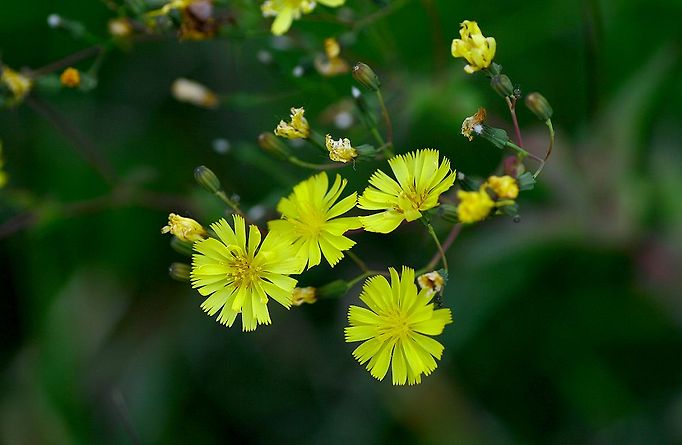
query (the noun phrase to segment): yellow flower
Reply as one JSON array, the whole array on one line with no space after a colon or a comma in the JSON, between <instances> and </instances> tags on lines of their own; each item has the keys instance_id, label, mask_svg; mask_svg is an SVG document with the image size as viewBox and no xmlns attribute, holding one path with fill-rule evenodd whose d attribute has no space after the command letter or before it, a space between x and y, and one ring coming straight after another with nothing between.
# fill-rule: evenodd
<instances>
[{"instance_id":1,"label":"yellow flower","mask_svg":"<svg viewBox=\"0 0 682 445\"><path fill-rule=\"evenodd\" d=\"M13 95L12 105L19 103L29 94L33 85L33 81L28 77L6 66L2 66L2 74L0 77L0 82L6 86Z\"/></svg>"},{"instance_id":2,"label":"yellow flower","mask_svg":"<svg viewBox=\"0 0 682 445\"><path fill-rule=\"evenodd\" d=\"M124 18L118 18L112 19L108 22L108 30L111 35L115 38L119 39L123 39L129 37L133 32L133 27L131 23L128 19Z\"/></svg>"},{"instance_id":3,"label":"yellow flower","mask_svg":"<svg viewBox=\"0 0 682 445\"><path fill-rule=\"evenodd\" d=\"M388 233L397 228L403 220L412 221L419 219L424 211L439 205L438 197L452 187L456 177L456 173L450 170L450 162L445 156L439 166L438 160L439 152L433 149L425 149L403 155L398 155L388 160L389 164L397 179L397 182L381 170L377 170L369 180L370 186L365 189L359 200L358 208L369 210L386 210L381 213L360 217L365 230L373 232Z\"/></svg>"},{"instance_id":4,"label":"yellow flower","mask_svg":"<svg viewBox=\"0 0 682 445\"><path fill-rule=\"evenodd\" d=\"M492 176L488 178L485 184L492 190L499 199L509 199L513 200L517 198L519 193L519 189L517 180L510 176L506 175L500 177L496 176Z\"/></svg>"},{"instance_id":5,"label":"yellow flower","mask_svg":"<svg viewBox=\"0 0 682 445\"><path fill-rule=\"evenodd\" d=\"M173 213L171 213L168 218L168 224L161 229L161 233L170 233L182 241L193 242L204 240L208 235L205 229L196 221L190 218L183 217Z\"/></svg>"},{"instance_id":6,"label":"yellow flower","mask_svg":"<svg viewBox=\"0 0 682 445\"><path fill-rule=\"evenodd\" d=\"M426 289L429 296L432 296L442 291L445 284L445 281L441 274L436 271L432 271L421 275L416 279L421 289Z\"/></svg>"},{"instance_id":7,"label":"yellow flower","mask_svg":"<svg viewBox=\"0 0 682 445\"><path fill-rule=\"evenodd\" d=\"M151 11L146 14L148 17L152 17L161 16L169 14L172 10L176 9L183 10L190 6L193 3L199 0L170 0L162 7L158 9Z\"/></svg>"},{"instance_id":8,"label":"yellow flower","mask_svg":"<svg viewBox=\"0 0 682 445\"><path fill-rule=\"evenodd\" d=\"M295 306L300 306L305 303L309 304L313 304L317 301L316 290L314 287L307 287L301 288L297 287L293 289L292 304Z\"/></svg>"},{"instance_id":9,"label":"yellow flower","mask_svg":"<svg viewBox=\"0 0 682 445\"><path fill-rule=\"evenodd\" d=\"M209 238L193 245L196 253L193 257L191 276L192 285L203 296L207 297L200 307L211 317L220 311L217 320L228 326L232 326L238 314L242 314L242 331L254 331L259 324L271 324L267 303L272 298L288 309L292 303L292 296L297 280L288 276L302 272L304 263L296 257L291 245L282 239L269 233L261 244L261 233L254 224L249 227L248 242L244 218L234 214L234 231L223 218L210 226L219 238Z\"/></svg>"},{"instance_id":10,"label":"yellow flower","mask_svg":"<svg viewBox=\"0 0 682 445\"><path fill-rule=\"evenodd\" d=\"M479 190L474 192L458 191L458 197L460 202L457 208L457 216L461 223L472 223L480 221L486 218L494 206L494 203L486 191L483 185Z\"/></svg>"},{"instance_id":11,"label":"yellow flower","mask_svg":"<svg viewBox=\"0 0 682 445\"><path fill-rule=\"evenodd\" d=\"M315 58L314 64L318 72L324 76L330 77L349 72L350 67L346 60L340 57L340 46L337 40L333 38L328 38L324 40L325 54L324 56L319 56Z\"/></svg>"},{"instance_id":12,"label":"yellow flower","mask_svg":"<svg viewBox=\"0 0 682 445\"><path fill-rule=\"evenodd\" d=\"M80 76L80 72L76 69L71 66L63 71L60 77L60 81L63 86L70 88L74 88L79 86L81 80Z\"/></svg>"},{"instance_id":13,"label":"yellow flower","mask_svg":"<svg viewBox=\"0 0 682 445\"><path fill-rule=\"evenodd\" d=\"M464 67L465 72L471 74L479 70L489 67L494 57L496 49L496 42L494 38L490 37L484 37L476 22L466 20L460 24L460 33L461 39L453 39L451 50L453 57L464 57L469 64Z\"/></svg>"},{"instance_id":14,"label":"yellow flower","mask_svg":"<svg viewBox=\"0 0 682 445\"><path fill-rule=\"evenodd\" d=\"M285 121L281 120L274 132L278 136L284 137L290 139L308 138L310 132L310 128L308 122L304 116L305 110L304 108L291 108L291 119L290 123L286 123Z\"/></svg>"},{"instance_id":15,"label":"yellow flower","mask_svg":"<svg viewBox=\"0 0 682 445\"><path fill-rule=\"evenodd\" d=\"M321 260L321 252L332 267L338 263L344 256L342 252L350 249L356 243L343 235L348 230L360 228L361 224L357 217L339 217L356 206L357 196L355 192L337 202L348 181L337 175L333 184L329 189L327 173L323 172L297 184L290 196L281 200L276 208L282 215L282 219L268 222L268 226L270 230L292 243L295 248L296 256L303 258L309 268L319 264Z\"/></svg>"},{"instance_id":16,"label":"yellow flower","mask_svg":"<svg viewBox=\"0 0 682 445\"><path fill-rule=\"evenodd\" d=\"M473 140L473 136L472 133L479 134L483 131L483 123L486 117L486 110L481 106L478 111L472 116L466 118L463 122L461 130L462 135L468 138L469 142Z\"/></svg>"},{"instance_id":17,"label":"yellow flower","mask_svg":"<svg viewBox=\"0 0 682 445\"><path fill-rule=\"evenodd\" d=\"M334 141L331 136L327 133L325 140L326 147L329 152L329 156L331 160L344 163L350 162L358 156L357 150L351 146L350 140L346 138L339 139L338 141Z\"/></svg>"},{"instance_id":18,"label":"yellow flower","mask_svg":"<svg viewBox=\"0 0 682 445\"><path fill-rule=\"evenodd\" d=\"M345 328L346 342L364 342L352 352L360 364L366 364L372 376L379 380L383 380L390 365L393 385L399 385L420 383L422 374L428 375L436 369L437 365L436 359L440 359L444 348L439 342L430 337L441 334L446 324L452 323L452 315L450 309L435 309L428 291L424 288L418 293L414 282L415 274L413 269L403 266L401 278L394 268L390 268L391 284L382 276L371 277L365 283L360 298L368 307L350 306L348 316L350 326Z\"/></svg>"},{"instance_id":19,"label":"yellow flower","mask_svg":"<svg viewBox=\"0 0 682 445\"><path fill-rule=\"evenodd\" d=\"M261 6L262 13L264 17L276 17L272 24L271 31L274 35L282 35L288 31L293 21L299 19L302 14L307 14L313 11L317 3L330 7L337 7L343 5L346 0L267 0Z\"/></svg>"},{"instance_id":20,"label":"yellow flower","mask_svg":"<svg viewBox=\"0 0 682 445\"><path fill-rule=\"evenodd\" d=\"M215 93L203 85L195 81L178 77L171 86L171 93L176 100L194 105L199 107L208 108L216 108L219 103L219 99Z\"/></svg>"}]
</instances>

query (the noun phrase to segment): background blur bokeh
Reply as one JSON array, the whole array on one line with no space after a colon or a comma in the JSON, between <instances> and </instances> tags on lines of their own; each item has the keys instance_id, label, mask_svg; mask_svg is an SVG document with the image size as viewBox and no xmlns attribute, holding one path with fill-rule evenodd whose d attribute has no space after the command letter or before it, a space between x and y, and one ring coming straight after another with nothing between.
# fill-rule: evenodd
<instances>
[{"instance_id":1,"label":"background blur bokeh","mask_svg":"<svg viewBox=\"0 0 682 445\"><path fill-rule=\"evenodd\" d=\"M173 38L152 39L109 54L101 68L97 88L87 94L71 90L37 95L35 104L0 111L0 131L10 183L0 194L0 444L232 443L609 444L682 444L682 90L680 54L682 5L679 0L580 1L492 0L481 2L413 0L362 30L343 47L346 59L370 63L380 75L395 124L398 152L425 147L439 148L459 170L484 176L498 164L501 152L482 142L469 143L458 133L462 119L484 105L494 120L509 128L505 104L488 86L484 76L465 76L462 61L450 58L449 45L463 19L474 19L499 42L496 59L525 91L539 90L551 101L559 141L537 189L522 195L520 224L503 217L465 230L449 252L451 275L445 299L456 319L440 338L447 350L436 372L416 387L392 387L390 381L376 382L352 357L342 335L347 306L357 298L357 288L338 301L323 301L289 311L272 306L273 324L248 334L220 325L200 311L200 297L186 285L168 279L167 264L182 259L159 233L169 211L179 211L209 223L221 216L224 209L193 182L192 168L205 163L257 216L310 172L270 159L254 144L258 133L272 129L292 106L304 106L313 126L334 129L329 116L350 99L351 76L323 79L310 68L310 53L278 44L264 31L249 39L225 38L207 42L179 42ZM4 0L0 11L0 49L3 62L15 68L43 66L88 46L45 24L51 12L82 21L94 34L104 36L112 12L98 1ZM362 233L355 251L375 267L424 264L434 251L427 236L417 223L386 237ZM219 110L205 110L175 102L169 85L179 76L199 80L227 98ZM293 25L309 39L300 46L321 50L321 39L342 30L312 15ZM543 152L547 135L537 119L521 109L520 123L531 151ZM344 170L352 189L361 189L374 165ZM347 0L347 6L360 16L378 10L369 0ZM355 268L345 260L333 273L350 278ZM90 164L94 156L114 180L107 182ZM305 285L332 276L325 264ZM258 1L235 1L257 16ZM274 62L264 65L257 55L266 49ZM299 62L307 70L301 78L290 73Z\"/></svg>"}]
</instances>

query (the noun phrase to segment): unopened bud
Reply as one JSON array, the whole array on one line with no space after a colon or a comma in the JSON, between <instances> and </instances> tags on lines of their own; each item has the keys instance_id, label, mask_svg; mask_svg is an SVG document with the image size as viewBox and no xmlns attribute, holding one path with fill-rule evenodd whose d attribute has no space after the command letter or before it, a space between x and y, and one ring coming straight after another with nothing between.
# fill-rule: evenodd
<instances>
[{"instance_id":1,"label":"unopened bud","mask_svg":"<svg viewBox=\"0 0 682 445\"><path fill-rule=\"evenodd\" d=\"M551 118L553 112L552 108L549 103L540 93L535 92L528 94L525 98L525 103L528 108L542 121L546 121Z\"/></svg>"},{"instance_id":2,"label":"unopened bud","mask_svg":"<svg viewBox=\"0 0 682 445\"><path fill-rule=\"evenodd\" d=\"M258 139L258 143L261 148L266 152L276 157L282 159L287 159L290 155L288 148L275 134L268 132L264 132L259 135Z\"/></svg>"},{"instance_id":3,"label":"unopened bud","mask_svg":"<svg viewBox=\"0 0 682 445\"><path fill-rule=\"evenodd\" d=\"M169 268L169 276L174 279L178 281L186 282L190 281L190 277L191 269L190 265L183 263L172 263Z\"/></svg>"},{"instance_id":4,"label":"unopened bud","mask_svg":"<svg viewBox=\"0 0 682 445\"><path fill-rule=\"evenodd\" d=\"M189 257L193 255L193 242L184 241L174 236L171 240L170 244L171 248L182 255Z\"/></svg>"},{"instance_id":5,"label":"unopened bud","mask_svg":"<svg viewBox=\"0 0 682 445\"><path fill-rule=\"evenodd\" d=\"M452 204L442 204L437 207L439 215L446 221L453 223L458 223L459 221L457 214L457 206Z\"/></svg>"},{"instance_id":6,"label":"unopened bud","mask_svg":"<svg viewBox=\"0 0 682 445\"><path fill-rule=\"evenodd\" d=\"M512 96L514 93L514 89L511 81L507 75L503 74L499 74L491 78L490 85L494 91L496 91L500 96L505 97Z\"/></svg>"},{"instance_id":7,"label":"unopened bud","mask_svg":"<svg viewBox=\"0 0 682 445\"><path fill-rule=\"evenodd\" d=\"M361 62L359 62L353 67L352 74L356 81L367 88L374 91L378 91L380 87L380 81L378 77L374 71L367 65Z\"/></svg>"},{"instance_id":8,"label":"unopened bud","mask_svg":"<svg viewBox=\"0 0 682 445\"><path fill-rule=\"evenodd\" d=\"M300 306L305 303L309 304L313 304L317 301L316 290L314 287L307 287L301 288L297 287L293 289L292 301L292 305L296 306Z\"/></svg>"},{"instance_id":9,"label":"unopened bud","mask_svg":"<svg viewBox=\"0 0 682 445\"><path fill-rule=\"evenodd\" d=\"M194 169L194 176L197 183L203 187L211 193L216 193L222 189L221 184L219 180L215 174L207 167L202 165Z\"/></svg>"},{"instance_id":10,"label":"unopened bud","mask_svg":"<svg viewBox=\"0 0 682 445\"><path fill-rule=\"evenodd\" d=\"M342 295L347 291L349 287L348 283L344 280L339 279L331 282L317 289L317 296L320 298L334 298L338 297Z\"/></svg>"},{"instance_id":11,"label":"unopened bud","mask_svg":"<svg viewBox=\"0 0 682 445\"><path fill-rule=\"evenodd\" d=\"M362 160L374 160L378 154L378 150L373 146L368 144L364 144L356 147L358 154L358 158Z\"/></svg>"}]
</instances>

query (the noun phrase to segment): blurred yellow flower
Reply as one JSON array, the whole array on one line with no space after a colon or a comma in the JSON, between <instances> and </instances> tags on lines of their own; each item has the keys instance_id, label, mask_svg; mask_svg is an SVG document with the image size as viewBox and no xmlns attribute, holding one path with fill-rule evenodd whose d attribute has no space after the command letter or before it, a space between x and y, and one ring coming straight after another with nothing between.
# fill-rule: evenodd
<instances>
[{"instance_id":1,"label":"blurred yellow flower","mask_svg":"<svg viewBox=\"0 0 682 445\"><path fill-rule=\"evenodd\" d=\"M308 138L310 134L310 128L308 122L304 116L305 110L304 108L291 108L290 123L281 120L274 132L278 136L284 137L290 139Z\"/></svg>"},{"instance_id":2,"label":"blurred yellow flower","mask_svg":"<svg viewBox=\"0 0 682 445\"><path fill-rule=\"evenodd\" d=\"M444 348L439 342L430 337L441 334L446 324L452 323L452 315L450 309L435 309L428 290L423 288L419 293L414 283L415 273L411 268L403 267L401 278L394 268L390 268L391 284L381 275L372 277L365 282L360 298L368 307L350 306L348 316L350 326L345 328L345 342L364 342L353 351L353 355L361 365L367 363L366 367L372 376L379 380L384 380L390 365L393 385L416 384L421 382L421 376L431 374L437 367L436 359L440 359Z\"/></svg>"},{"instance_id":3,"label":"blurred yellow flower","mask_svg":"<svg viewBox=\"0 0 682 445\"><path fill-rule=\"evenodd\" d=\"M3 73L0 77L0 82L2 82L13 95L12 105L19 103L29 94L33 85L33 81L28 77L18 72L13 70L7 66L3 65L1 68Z\"/></svg>"},{"instance_id":4,"label":"blurred yellow flower","mask_svg":"<svg viewBox=\"0 0 682 445\"><path fill-rule=\"evenodd\" d=\"M218 106L219 102L218 96L212 91L203 85L195 81L183 78L177 78L171 86L171 94L176 100L204 108L215 108Z\"/></svg>"},{"instance_id":5,"label":"blurred yellow flower","mask_svg":"<svg viewBox=\"0 0 682 445\"><path fill-rule=\"evenodd\" d=\"M311 12L315 9L317 3L330 7L337 7L343 5L346 0L267 0L261 6L262 13L264 17L275 17L271 27L271 32L275 35L282 35L288 31L293 21L299 19L302 14L307 14Z\"/></svg>"},{"instance_id":6,"label":"blurred yellow flower","mask_svg":"<svg viewBox=\"0 0 682 445\"><path fill-rule=\"evenodd\" d=\"M470 192L460 190L457 195L460 201L457 210L458 219L463 223L472 223L480 221L486 218L494 206L494 203L485 189L484 185L478 191Z\"/></svg>"},{"instance_id":7,"label":"blurred yellow flower","mask_svg":"<svg viewBox=\"0 0 682 445\"><path fill-rule=\"evenodd\" d=\"M349 72L350 67L347 61L340 57L340 46L337 40L333 38L328 38L324 40L325 55L321 55L315 58L314 65L319 73L324 76L330 77Z\"/></svg>"},{"instance_id":8,"label":"blurred yellow flower","mask_svg":"<svg viewBox=\"0 0 682 445\"><path fill-rule=\"evenodd\" d=\"M70 88L74 88L79 86L81 80L80 73L76 68L70 67L64 70L60 76L60 83L64 86Z\"/></svg>"},{"instance_id":9,"label":"blurred yellow flower","mask_svg":"<svg viewBox=\"0 0 682 445\"><path fill-rule=\"evenodd\" d=\"M504 176L492 176L488 178L485 184L492 190L499 199L509 199L513 200L517 198L519 193L519 188L516 179L510 176L506 175Z\"/></svg>"},{"instance_id":10,"label":"blurred yellow flower","mask_svg":"<svg viewBox=\"0 0 682 445\"><path fill-rule=\"evenodd\" d=\"M301 288L297 287L293 289L292 304L295 306L300 306L305 303L309 304L313 304L317 301L316 290L314 287L307 287Z\"/></svg>"},{"instance_id":11,"label":"blurred yellow flower","mask_svg":"<svg viewBox=\"0 0 682 445\"><path fill-rule=\"evenodd\" d=\"M203 296L207 297L200 307L211 316L221 311L217 318L219 322L228 326L232 326L238 314L242 314L242 331L254 331L259 324L271 324L267 303L272 298L288 309L292 303L292 296L297 280L287 275L302 273L305 263L296 256L291 244L269 232L261 244L261 233L255 225L250 225L247 239L245 220L237 215L233 215L234 231L224 218L210 226L219 238L209 238L193 245L196 253L193 257L191 276L192 285Z\"/></svg>"},{"instance_id":12,"label":"blurred yellow flower","mask_svg":"<svg viewBox=\"0 0 682 445\"><path fill-rule=\"evenodd\" d=\"M424 211L439 205L438 197L452 187L456 177L456 172L450 170L450 162L444 156L439 166L438 160L439 152L433 149L423 149L403 155L398 155L388 160L389 164L396 178L397 182L381 170L377 170L369 180L370 186L365 189L357 204L359 208L367 210L385 210L382 212L360 218L366 231L388 233L396 229L404 219L409 222L419 219Z\"/></svg>"},{"instance_id":13,"label":"blurred yellow flower","mask_svg":"<svg viewBox=\"0 0 682 445\"><path fill-rule=\"evenodd\" d=\"M445 284L445 281L443 277L438 271L433 271L420 275L417 279L420 289L426 289L429 296L432 296L442 291Z\"/></svg>"},{"instance_id":14,"label":"blurred yellow flower","mask_svg":"<svg viewBox=\"0 0 682 445\"><path fill-rule=\"evenodd\" d=\"M466 20L460 24L460 33L461 39L453 39L451 50L453 57L459 58L460 57L465 58L468 63L464 68L465 72L471 74L479 70L489 67L495 55L496 47L496 40L492 37L484 37L478 25L475 21L470 21Z\"/></svg>"},{"instance_id":15,"label":"blurred yellow flower","mask_svg":"<svg viewBox=\"0 0 682 445\"><path fill-rule=\"evenodd\" d=\"M2 151L3 150L2 141L0 141L0 189L4 187L7 183L8 181L8 177L7 173L3 170L4 164L4 159Z\"/></svg>"},{"instance_id":16,"label":"blurred yellow flower","mask_svg":"<svg viewBox=\"0 0 682 445\"><path fill-rule=\"evenodd\" d=\"M182 241L193 242L204 240L208 235L205 229L196 221L190 218L183 217L177 214L171 213L168 218L168 224L161 229L161 233L170 233Z\"/></svg>"},{"instance_id":17,"label":"blurred yellow flower","mask_svg":"<svg viewBox=\"0 0 682 445\"><path fill-rule=\"evenodd\" d=\"M357 150L351 146L350 140L346 138L343 138L336 141L332 139L331 135L327 134L325 140L326 147L329 152L329 156L331 160L344 163L354 160L358 155Z\"/></svg>"},{"instance_id":18,"label":"blurred yellow flower","mask_svg":"<svg viewBox=\"0 0 682 445\"><path fill-rule=\"evenodd\" d=\"M335 266L344 256L342 252L350 249L356 243L343 235L348 230L360 228L361 224L357 217L339 217L356 206L357 194L353 193L337 202L347 183L340 175L336 175L333 185L329 188L327 173L323 172L296 185L291 196L281 199L276 209L282 214L282 219L268 222L269 230L293 244L297 256L303 258L308 268L320 264L322 253L331 267Z\"/></svg>"}]
</instances>

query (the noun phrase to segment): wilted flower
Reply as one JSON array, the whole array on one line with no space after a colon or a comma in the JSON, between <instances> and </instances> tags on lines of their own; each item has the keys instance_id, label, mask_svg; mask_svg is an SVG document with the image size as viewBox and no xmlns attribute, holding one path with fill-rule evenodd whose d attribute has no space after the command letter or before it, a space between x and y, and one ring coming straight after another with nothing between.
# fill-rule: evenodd
<instances>
[{"instance_id":1,"label":"wilted flower","mask_svg":"<svg viewBox=\"0 0 682 445\"><path fill-rule=\"evenodd\" d=\"M300 306L305 303L310 304L314 304L317 300L316 291L316 287L303 287L305 288L296 287L293 291L292 301L292 305L296 306Z\"/></svg>"},{"instance_id":2,"label":"wilted flower","mask_svg":"<svg viewBox=\"0 0 682 445\"><path fill-rule=\"evenodd\" d=\"M275 130L276 135L290 139L308 138L310 134L310 128L308 122L304 116L305 110L304 108L291 108L291 119L289 123L281 120Z\"/></svg>"},{"instance_id":3,"label":"wilted flower","mask_svg":"<svg viewBox=\"0 0 682 445\"><path fill-rule=\"evenodd\" d=\"M219 102L217 95L212 91L203 85L195 81L183 78L179 78L172 83L171 92L174 98L179 101L189 103L196 106L206 108L216 108Z\"/></svg>"},{"instance_id":4,"label":"wilted flower","mask_svg":"<svg viewBox=\"0 0 682 445\"><path fill-rule=\"evenodd\" d=\"M445 283L443 276L437 271L433 271L421 275L416 279L421 289L426 289L428 294L428 295L432 296L441 292Z\"/></svg>"},{"instance_id":5,"label":"wilted flower","mask_svg":"<svg viewBox=\"0 0 682 445\"><path fill-rule=\"evenodd\" d=\"M0 82L9 90L12 95L12 99L10 103L13 105L21 102L30 92L34 82L29 77L11 69L6 65L1 66L2 74L0 77Z\"/></svg>"},{"instance_id":6,"label":"wilted flower","mask_svg":"<svg viewBox=\"0 0 682 445\"><path fill-rule=\"evenodd\" d=\"M190 218L183 217L177 214L171 213L168 218L168 224L161 229L161 233L170 233L183 241L194 242L205 239L208 235L205 229L196 221Z\"/></svg>"},{"instance_id":7,"label":"wilted flower","mask_svg":"<svg viewBox=\"0 0 682 445\"><path fill-rule=\"evenodd\" d=\"M329 77L349 72L350 67L346 60L340 57L340 46L337 40L333 38L328 38L324 40L325 56L319 56L315 58L315 66L318 72L324 76Z\"/></svg>"},{"instance_id":8,"label":"wilted flower","mask_svg":"<svg viewBox=\"0 0 682 445\"><path fill-rule=\"evenodd\" d=\"M486 110L481 106L478 111L473 115L467 118L463 121L462 126L461 133L471 141L474 139L472 133L479 134L483 131L483 123L486 117Z\"/></svg>"},{"instance_id":9,"label":"wilted flower","mask_svg":"<svg viewBox=\"0 0 682 445\"><path fill-rule=\"evenodd\" d=\"M325 144L328 151L330 159L334 161L345 163L352 161L358 156L357 150L351 146L350 140L346 138L339 139L338 141L333 140L331 136L327 133L325 140Z\"/></svg>"},{"instance_id":10,"label":"wilted flower","mask_svg":"<svg viewBox=\"0 0 682 445\"><path fill-rule=\"evenodd\" d=\"M453 57L462 57L466 59L468 63L464 68L465 72L470 74L476 71L487 68L491 64L495 54L496 48L496 42L494 38L483 36L480 29L475 21L470 21L466 20L460 24L460 33L461 39L453 39L451 50Z\"/></svg>"}]
</instances>

